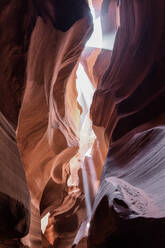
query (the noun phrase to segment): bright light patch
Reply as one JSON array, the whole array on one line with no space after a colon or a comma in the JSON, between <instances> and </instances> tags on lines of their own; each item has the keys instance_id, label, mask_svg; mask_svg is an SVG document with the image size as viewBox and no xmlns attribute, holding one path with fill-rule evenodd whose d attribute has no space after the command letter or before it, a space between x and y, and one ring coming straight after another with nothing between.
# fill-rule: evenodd
<instances>
[{"instance_id":1,"label":"bright light patch","mask_svg":"<svg viewBox=\"0 0 165 248\"><path fill-rule=\"evenodd\" d=\"M90 11L91 9L91 13L94 19L95 19L95 11L93 5L92 0L88 0Z\"/></svg>"},{"instance_id":2,"label":"bright light patch","mask_svg":"<svg viewBox=\"0 0 165 248\"><path fill-rule=\"evenodd\" d=\"M92 47L101 48L103 47L102 32L100 17L96 19L93 18L94 31L93 32L89 40L87 41L86 46L88 47Z\"/></svg>"},{"instance_id":3,"label":"bright light patch","mask_svg":"<svg viewBox=\"0 0 165 248\"><path fill-rule=\"evenodd\" d=\"M44 233L48 223L48 219L50 214L49 211L41 220L41 229L43 233Z\"/></svg>"},{"instance_id":4,"label":"bright light patch","mask_svg":"<svg viewBox=\"0 0 165 248\"><path fill-rule=\"evenodd\" d=\"M94 194L96 195L96 194L98 190L98 183L95 167L94 162L92 156L88 158L89 168L92 182L92 186Z\"/></svg>"},{"instance_id":5,"label":"bright light patch","mask_svg":"<svg viewBox=\"0 0 165 248\"><path fill-rule=\"evenodd\" d=\"M90 223L88 221L87 226L88 229L90 227Z\"/></svg>"},{"instance_id":6,"label":"bright light patch","mask_svg":"<svg viewBox=\"0 0 165 248\"><path fill-rule=\"evenodd\" d=\"M98 187L98 181L95 169L94 161L93 161L91 153L92 151L92 147L96 138L92 128L92 122L89 115L90 111L90 107L92 102L93 96L95 89L90 80L83 67L80 62L77 71L76 87L77 87L78 96L77 100L82 108L82 111L80 119L80 129L79 127L80 135L80 142L79 153L81 156L81 163L83 182L85 197L87 216L88 223L86 223L85 230L87 231L89 228L90 223L89 223L92 213L92 204L89 186L87 171L84 160L85 160L85 157L88 157L89 168L90 172L90 179L92 182L93 193L96 194ZM91 11L93 18L94 30L92 35L86 44L86 47L105 48L112 51L114 42L115 36L114 34L110 35L107 37L103 37L102 34L101 21L100 17L96 19L95 16L95 12L91 0L88 0ZM72 183L71 178L69 183ZM77 163L74 164L77 166Z\"/></svg>"},{"instance_id":7,"label":"bright light patch","mask_svg":"<svg viewBox=\"0 0 165 248\"><path fill-rule=\"evenodd\" d=\"M111 33L107 35L103 35L102 32L101 19L99 16L96 20L95 13L95 11L93 7L92 1L90 0L88 0L91 13L93 17L93 27L94 29L92 34L89 40L87 41L86 46L86 47L90 47L101 48L109 50L113 50L116 34L116 32L111 32ZM119 7L117 12L118 16L118 22L120 22L120 14L118 13L119 11Z\"/></svg>"},{"instance_id":8,"label":"bright light patch","mask_svg":"<svg viewBox=\"0 0 165 248\"><path fill-rule=\"evenodd\" d=\"M88 110L89 109L91 104L94 92L95 89L87 75L81 63L80 62L77 71L77 76L76 85L78 93L78 101L82 106L84 101L82 99L84 96L87 106Z\"/></svg>"},{"instance_id":9,"label":"bright light patch","mask_svg":"<svg viewBox=\"0 0 165 248\"><path fill-rule=\"evenodd\" d=\"M76 86L78 93L78 97L77 99L79 103L82 107L83 109L83 113L81 114L80 127L80 131L82 127L82 126L87 114L89 111L91 105L94 92L95 89L94 88L85 71L80 62L77 71L77 75Z\"/></svg>"},{"instance_id":10,"label":"bright light patch","mask_svg":"<svg viewBox=\"0 0 165 248\"><path fill-rule=\"evenodd\" d=\"M80 146L79 151L81 155L81 157L82 165L81 163L83 181L85 196L85 200L87 212L87 216L89 220L91 217L92 209L92 205L90 197L89 187L87 173L86 168L84 163L84 159L88 151L90 152L95 139L96 138L92 128L92 123L89 117L89 112L92 101L93 95L95 90L85 71L83 67L80 62L78 67L76 85L78 93L78 101L82 108L81 120L80 125Z\"/></svg>"},{"instance_id":11,"label":"bright light patch","mask_svg":"<svg viewBox=\"0 0 165 248\"><path fill-rule=\"evenodd\" d=\"M116 36L116 32L112 32L108 35L104 35L102 44L102 48L109 50L113 50L115 40Z\"/></svg>"},{"instance_id":12,"label":"bright light patch","mask_svg":"<svg viewBox=\"0 0 165 248\"><path fill-rule=\"evenodd\" d=\"M85 167L84 160L82 162L82 174L83 180L84 190L85 196L85 200L87 215L88 219L90 219L92 214L92 205L90 197L89 188L89 186L87 176L87 172Z\"/></svg>"}]
</instances>

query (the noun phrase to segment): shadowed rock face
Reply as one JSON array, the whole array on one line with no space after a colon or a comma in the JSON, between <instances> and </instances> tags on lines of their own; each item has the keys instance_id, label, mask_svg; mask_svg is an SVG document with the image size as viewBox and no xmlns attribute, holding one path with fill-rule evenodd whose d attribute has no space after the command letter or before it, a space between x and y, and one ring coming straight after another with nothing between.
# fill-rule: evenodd
<instances>
[{"instance_id":1,"label":"shadowed rock face","mask_svg":"<svg viewBox=\"0 0 165 248\"><path fill-rule=\"evenodd\" d=\"M164 113L163 107L164 89L164 49L162 45L164 41L164 4L161 0L157 2L151 1L150 5L146 2L142 3L137 1L130 3L126 1L121 1L120 13L121 25L118 31L111 60L111 63L105 74L103 79L94 95L93 102L91 109L91 114L95 125L106 127L106 134L109 141L115 141L124 135L136 128L146 129L152 121L152 125L157 125L156 119L162 114ZM106 117L100 114L106 104L108 104ZM146 16L150 16L147 22L145 20Z\"/></svg>"},{"instance_id":2,"label":"shadowed rock face","mask_svg":"<svg viewBox=\"0 0 165 248\"><path fill-rule=\"evenodd\" d=\"M73 193L68 196L66 196L63 202L60 207L55 210L50 214L49 219L48 225L44 234L45 236L53 246L69 248L73 242L74 238L79 227L82 221L85 217L85 207L84 196L78 192L77 193Z\"/></svg>"},{"instance_id":3,"label":"shadowed rock face","mask_svg":"<svg viewBox=\"0 0 165 248\"><path fill-rule=\"evenodd\" d=\"M163 230L165 223L164 214L165 216L164 203L165 196L164 191L164 127L160 128L156 128L136 135L132 138L129 138L125 144L125 139L120 140L120 143L112 148L108 154L106 163L103 172L99 191L96 197L94 207L95 210L91 224L91 230L89 234L89 247L106 247L123 244L126 247L131 247L135 239L134 247L145 247L147 244L154 248L157 243L158 247L163 247ZM121 178L132 184L134 186L138 187L138 191L127 185L123 192L121 182L120 184ZM101 224L104 228L104 232L99 232ZM149 202L146 197L146 192L150 198ZM114 213L112 213L112 208L115 213L115 222L113 222L114 218ZM107 195L107 200L103 199L105 194ZM109 216L105 219L102 215ZM141 191L143 189L142 195L140 197ZM119 179L115 180L114 176ZM103 202L99 203L102 198ZM127 218L131 218L129 222ZM99 239L99 234L102 237ZM125 189L127 193L125 194Z\"/></svg>"},{"instance_id":4,"label":"shadowed rock face","mask_svg":"<svg viewBox=\"0 0 165 248\"><path fill-rule=\"evenodd\" d=\"M164 167L164 91L165 76L164 74L165 62L165 50L162 45L165 37L165 19L164 10L165 6L163 1L156 1L144 2L134 1L131 3L127 1L120 1L120 12L121 24L117 34L109 68L107 70L94 95L91 111L93 122L97 127L104 127L106 139L109 141L109 150L104 167L99 191L95 201L94 207L96 210L92 218L88 241L88 247L113 247L117 246L130 247L163 247L164 242L163 237L163 231L165 223L165 211L163 203L165 198L164 191L164 178L165 174ZM139 188L150 196L157 208L156 215L152 214L148 217L141 217L135 214L133 219L128 220L128 216L121 216L121 212L116 209L114 205L108 202L113 195L111 182L108 183L109 187L107 191L105 185L109 177L116 177L124 180L134 186ZM128 215L129 203L121 206ZM99 204L99 201L105 194L109 197ZM104 226L104 231L98 232L100 226ZM136 202L137 198L131 197ZM118 200L117 205L122 204ZM140 209L145 210L144 205Z\"/></svg>"},{"instance_id":5,"label":"shadowed rock face","mask_svg":"<svg viewBox=\"0 0 165 248\"><path fill-rule=\"evenodd\" d=\"M28 247L23 245L20 241L14 240L5 240L0 242L0 247L3 248L7 248L5 247L12 248L28 248Z\"/></svg>"},{"instance_id":6,"label":"shadowed rock face","mask_svg":"<svg viewBox=\"0 0 165 248\"><path fill-rule=\"evenodd\" d=\"M114 233L118 232L119 234L123 227L123 222L125 224L123 231L127 232L126 228L131 229L128 223L137 223L135 219L139 220L143 220L147 222L149 218L153 218L160 217L160 209L157 208L155 202L143 191L139 188L134 187L125 181L115 177L108 177L103 180L101 184L97 195L95 201L93 208L93 216L91 222L89 233L89 247L94 247L91 245L97 245L103 243L109 237L113 236ZM141 235L138 228L138 224L133 225L133 227L136 231L139 236ZM104 226L104 230L100 231L100 226ZM139 221L140 225L144 222L143 221ZM163 218L162 221L163 224ZM108 244L111 245L111 243Z\"/></svg>"},{"instance_id":7,"label":"shadowed rock face","mask_svg":"<svg viewBox=\"0 0 165 248\"><path fill-rule=\"evenodd\" d=\"M9 238L20 238L26 234L29 230L30 214L30 202L29 193L26 180L22 162L21 161L20 156L16 142L15 131L14 129L7 120L4 115L0 111L0 163L1 167L0 180L0 233L0 238L1 240Z\"/></svg>"},{"instance_id":8,"label":"shadowed rock face","mask_svg":"<svg viewBox=\"0 0 165 248\"><path fill-rule=\"evenodd\" d=\"M77 100L78 95L76 87L76 73L80 60L93 86L96 88L91 108L91 117L97 138L91 150L92 159L86 157L87 176L89 182L92 177L90 170L91 161L95 162L97 184L109 145L109 150L102 174L100 187L93 206L93 214L90 225L89 237L82 237L77 247L108 247L112 246L137 247L162 247L163 241L165 208L164 177L165 145L164 116L165 78L164 74L165 62L165 51L164 47L165 37L165 4L163 0L138 1L120 0L120 25L118 29L113 51L97 48L86 49L81 57L84 46L92 31L92 21L87 2L83 0L24 0L0 0L0 7L0 163L1 167L0 180L0 241L0 247L23 247L19 239L29 233L23 242L32 248L43 247L70 248L78 230L86 216L84 195L80 173L80 127L82 107ZM101 21L104 40L116 32L118 15L117 10L117 0L105 1L92 0L96 16L101 15ZM50 212L46 232L41 235L41 217ZM14 134L17 128L17 142ZM93 201L94 192L91 197Z\"/></svg>"},{"instance_id":9,"label":"shadowed rock face","mask_svg":"<svg viewBox=\"0 0 165 248\"><path fill-rule=\"evenodd\" d=\"M109 206L109 201L107 196L104 196L98 206L91 222L91 225L89 233L88 243L88 247L97 248L104 248L120 246L127 247L132 247L132 246L137 248L149 246L154 248L156 246L160 248L164 247L163 246L164 240L163 230L165 225L165 218L158 218L160 219L139 217L127 220L119 217L114 208ZM98 226L104 227L104 231L97 233ZM118 202L124 209L127 206ZM104 217L106 213L106 218Z\"/></svg>"},{"instance_id":10,"label":"shadowed rock face","mask_svg":"<svg viewBox=\"0 0 165 248\"><path fill-rule=\"evenodd\" d=\"M139 248L141 247L143 248L147 246L154 248L155 246L161 248L163 247L164 239L163 235L163 231L165 224L165 218L158 219L154 219L150 218L150 219L141 218L137 218L133 220L131 220L121 224L121 226L117 232L108 239L105 242L102 247L109 247L109 245L113 245L111 246L114 247L117 245L119 246L132 247L133 244L135 248Z\"/></svg>"},{"instance_id":11,"label":"shadowed rock face","mask_svg":"<svg viewBox=\"0 0 165 248\"><path fill-rule=\"evenodd\" d=\"M39 16L43 17L44 20L50 19L54 26L56 28L64 32L65 32L77 21L88 15L90 16L90 13L87 2L83 0L77 0L79 1L73 0L66 1L64 0L52 0L54 1L47 0L49 1L44 0L40 1L41 0L36 0L34 1L34 5L36 8L37 12Z\"/></svg>"},{"instance_id":12,"label":"shadowed rock face","mask_svg":"<svg viewBox=\"0 0 165 248\"><path fill-rule=\"evenodd\" d=\"M27 53L29 45L31 33L34 27L36 18L34 11L31 5L31 1L20 1L10 0L8 1L1 1L0 6L0 28L1 32L0 47L0 86L0 109L5 116L12 124L16 128L18 117L19 110L21 105L22 97L25 86L25 74L27 59Z\"/></svg>"},{"instance_id":13,"label":"shadowed rock face","mask_svg":"<svg viewBox=\"0 0 165 248\"><path fill-rule=\"evenodd\" d=\"M0 95L1 127L0 141L1 149L0 160L4 169L0 176L2 186L0 213L5 217L1 219L1 239L19 238L25 235L28 231L30 222L30 230L32 230L31 240L35 242L31 245L26 237L28 246L40 247L41 243L40 237L40 202L44 189L52 175L53 179L62 186L56 188L63 199L64 190L69 172L63 173L62 165L68 166L69 161L77 151L78 147L78 125L80 112L80 108L77 103L77 93L75 85L75 78L76 66L87 38L91 32L92 28L91 18L88 6L85 0L77 1L12 1L1 1L0 6L0 30L1 34L0 45L0 68L1 73ZM29 194L22 164L20 159L14 132L17 126L17 138L21 154L25 169L27 180L31 196L31 221L29 221L30 213L30 203ZM6 225L4 221L10 220L10 224ZM53 177L54 166L57 172ZM9 149L4 152L5 144ZM42 212L47 206L42 205ZM43 153L38 155L44 146ZM18 126L17 124L19 112L20 113ZM74 147L68 149L68 144ZM35 161L29 157L37 158ZM39 169L37 164L42 165ZM57 154L61 155L56 159ZM48 115L50 110L51 116ZM34 164L30 163L33 160Z\"/></svg>"},{"instance_id":14,"label":"shadowed rock face","mask_svg":"<svg viewBox=\"0 0 165 248\"><path fill-rule=\"evenodd\" d=\"M1 217L0 222L0 237L2 240L5 239L21 238L24 235L28 233L29 223L30 219L29 213L29 209L26 209L23 204L19 202L15 199L5 194L1 193L0 194L0 213Z\"/></svg>"}]
</instances>

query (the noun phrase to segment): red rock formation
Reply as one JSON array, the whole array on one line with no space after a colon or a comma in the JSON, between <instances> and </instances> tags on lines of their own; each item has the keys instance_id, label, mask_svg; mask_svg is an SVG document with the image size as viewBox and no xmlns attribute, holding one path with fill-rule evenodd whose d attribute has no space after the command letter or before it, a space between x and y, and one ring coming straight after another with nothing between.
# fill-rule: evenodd
<instances>
[{"instance_id":1,"label":"red rock formation","mask_svg":"<svg viewBox=\"0 0 165 248\"><path fill-rule=\"evenodd\" d=\"M84 197L80 192L75 192L77 193L72 193L65 197L63 202L61 206L53 211L50 216L49 219L48 225L44 234L49 241L53 246L60 247L69 248L73 242L75 236L80 225L86 214L85 208Z\"/></svg>"},{"instance_id":2,"label":"red rock formation","mask_svg":"<svg viewBox=\"0 0 165 248\"><path fill-rule=\"evenodd\" d=\"M163 237L163 231L165 224L165 218L158 218L160 219L139 217L127 220L120 217L116 212L113 207L109 207L108 197L105 196L101 201L96 210L93 220L91 221L90 234L88 241L88 247L98 247L107 248L111 246L109 245L115 246L132 247L132 245L137 248L141 247L143 248L147 246L154 248L156 246L160 248L162 247L164 238ZM100 226L104 227L100 233ZM123 209L128 206L123 205ZM93 236L94 233L96 235L97 232L97 236Z\"/></svg>"},{"instance_id":3,"label":"red rock formation","mask_svg":"<svg viewBox=\"0 0 165 248\"><path fill-rule=\"evenodd\" d=\"M121 245L130 247L155 247L162 247L164 224L164 164L164 81L165 55L164 46L165 18L164 14L165 4L163 0L138 1L120 0L89 1L93 6L96 17L101 17L102 33L102 47L86 48L82 54L84 46L92 31L91 17L87 2L83 0L43 0L25 1L8 0L0 2L0 28L1 32L0 47L0 158L1 171L0 176L0 247L23 247L19 239L28 234L21 242L32 248L43 247L70 248L73 242L76 247L105 247ZM89 119L90 99L85 99L85 92L77 86L79 61L83 67L90 84L87 94L92 97L94 88L96 88L90 112L92 123ZM45 232L41 233L41 221L49 212L48 225ZM95 195L101 176L101 182L97 196ZM113 43L118 28L114 49ZM92 205L93 203L92 218L90 222ZM17 144L15 136L17 132ZM108 147L109 151L106 159ZM10 224L5 220L10 220Z\"/></svg>"},{"instance_id":4,"label":"red rock formation","mask_svg":"<svg viewBox=\"0 0 165 248\"><path fill-rule=\"evenodd\" d=\"M152 197L158 209L156 212L157 217L164 217L164 208L162 204L165 198L162 188L164 184L163 179L165 174L163 166L164 156L164 116L164 85L165 77L163 72L165 67L164 60L164 49L162 45L164 41L165 20L164 11L165 6L163 1L151 1L140 2L136 0L132 2L128 1L120 1L120 10L121 24L117 34L113 51L110 65L105 74L94 95L91 111L93 122L98 127L104 128L106 138L109 143L109 150L103 172L101 182L100 190L96 198L95 207L99 204L98 197L101 199L106 191L103 185L109 177L115 177L120 178L141 189ZM134 247L155 247L155 245L162 248L163 240L161 235L165 221L164 218L160 219L136 218L129 221L120 221L120 212L116 212L116 207L110 208L105 199L98 207L98 212L93 217L90 230L88 247L106 247L120 245L131 247L133 240L135 240ZM105 227L104 232L100 232L101 238L97 235L101 225ZM110 230L110 223L114 218L113 230ZM101 211L109 215L109 220L102 215ZM108 193L112 198L111 185L110 183ZM143 228L148 228L149 232L144 233ZM128 204L121 206L128 210ZM155 235L152 240L150 234ZM107 239L104 234L108 235Z\"/></svg>"},{"instance_id":5,"label":"red rock formation","mask_svg":"<svg viewBox=\"0 0 165 248\"><path fill-rule=\"evenodd\" d=\"M91 21L87 5L84 0L79 2L84 8L84 12L79 14L79 6L76 1L72 1L73 10L77 10L76 14L80 17L85 17L78 20L71 20L69 25L68 20L71 14L66 17L65 8L62 13L67 19L62 20L60 15L58 20L52 20L52 17L45 22L43 18L38 18L32 35L28 55L27 76L25 92L19 117L19 122L17 136L19 147L24 164L29 188L31 193L32 205L35 210L36 216L32 216L32 220L34 220L38 226L38 235L40 227L39 209L41 199L45 188L51 176L57 185L62 185L57 189L61 191L62 199L67 181L68 174L67 169L69 161L77 152L79 145L79 128L80 108L77 101L77 93L75 84L77 64L86 40L91 32L92 28ZM32 223L31 226L30 238L35 242L34 238L32 237L34 232ZM56 14L56 9L62 5L56 2L54 8ZM43 16L47 16L46 12ZM66 25L63 26L66 20ZM58 28L62 29L62 31L57 29Z\"/></svg>"},{"instance_id":6,"label":"red rock formation","mask_svg":"<svg viewBox=\"0 0 165 248\"><path fill-rule=\"evenodd\" d=\"M29 1L1 1L0 6L0 30L1 34L0 43L0 164L1 168L0 179L0 235L0 239L2 243L2 247L10 247L10 242L12 247L17 246L18 248L19 239L27 233L29 229L30 215L30 201L29 194L22 162L20 156L16 142L15 131L17 125L18 115L21 103L22 95L25 84L25 73L27 57L27 52L31 34L35 21L35 16L33 10L30 11L31 6ZM15 241L11 241L11 239L15 239Z\"/></svg>"},{"instance_id":7,"label":"red rock formation","mask_svg":"<svg viewBox=\"0 0 165 248\"><path fill-rule=\"evenodd\" d=\"M57 183L62 185L61 190L63 194L67 178L63 178L62 171L65 159L69 160L77 151L79 144L79 138L78 127L80 112L80 108L77 102L77 93L75 85L75 78L76 66L85 43L92 29L90 13L86 1L72 1L68 2L60 1L28 1L24 2L11 0L1 4L1 16L0 21L2 36L0 43L2 51L0 55L1 57L1 84L0 88L1 108L2 113L1 118L2 125L1 146L1 154L4 167L4 176L2 173L2 193L5 186L3 182L10 174L12 180L5 189L6 196L2 196L2 204L6 208L6 215L5 220L9 215L14 219L14 223L11 223L11 230L7 230L3 220L0 226L3 226L1 234L7 237L19 238L27 233L29 226L29 196L23 169L19 156L13 129L7 121L8 119L16 128L20 105L21 109L17 134L17 138L24 165L32 200L31 205L31 217L30 236L36 246L40 244L40 240L34 237L36 232L40 237L40 223L39 206L43 191L52 174L53 178ZM12 159L14 159L15 169L8 172L5 170L10 169ZM9 142L7 149L4 154L5 142ZM7 162L5 158L6 151L10 156ZM25 87L25 92L21 107L22 95ZM11 207L16 209L13 214ZM28 51L28 62L26 68L27 56ZM55 169L55 176L53 176L53 169ZM5 211L2 208L2 216ZM16 180L17 184L13 185ZM5 28L6 23L8 28Z\"/></svg>"},{"instance_id":8,"label":"red rock formation","mask_svg":"<svg viewBox=\"0 0 165 248\"><path fill-rule=\"evenodd\" d=\"M94 97L91 109L91 113L93 117L94 124L106 127L106 133L109 140L116 140L133 129L139 127L157 117L162 113L161 106L163 86L163 59L162 44L164 39L162 30L164 26L164 7L162 1L152 2L149 6L146 2L142 4L136 1L129 3L121 1L121 24L116 39L110 66L96 92ZM106 118L100 115L104 106L104 102L108 103L109 114L106 115ZM145 20L146 16L151 15L146 24ZM154 83L157 79L159 82L156 84ZM150 111L152 105L152 114ZM111 135L114 129L113 136ZM150 97L146 98L148 94ZM107 101L109 97L111 100ZM144 118L141 122L142 116ZM149 83L151 87L148 87ZM151 84L151 79L153 83Z\"/></svg>"},{"instance_id":9,"label":"red rock formation","mask_svg":"<svg viewBox=\"0 0 165 248\"><path fill-rule=\"evenodd\" d=\"M94 7L96 17L100 16L101 9L103 0L92 0L88 2L91 3L92 3L93 9Z\"/></svg>"},{"instance_id":10,"label":"red rock formation","mask_svg":"<svg viewBox=\"0 0 165 248\"><path fill-rule=\"evenodd\" d=\"M22 95L24 90L25 84L25 74L27 59L27 53L29 45L31 33L33 29L35 24L36 17L33 7L32 9L31 1L27 1L23 2L19 0L18 1L12 0L10 1L1 1L0 6L0 23L1 33L0 46L1 50L0 55L0 67L1 72L0 79L1 83L0 88L0 101L1 111L9 121L15 127L17 126L17 122L19 110L21 105Z\"/></svg>"}]
</instances>

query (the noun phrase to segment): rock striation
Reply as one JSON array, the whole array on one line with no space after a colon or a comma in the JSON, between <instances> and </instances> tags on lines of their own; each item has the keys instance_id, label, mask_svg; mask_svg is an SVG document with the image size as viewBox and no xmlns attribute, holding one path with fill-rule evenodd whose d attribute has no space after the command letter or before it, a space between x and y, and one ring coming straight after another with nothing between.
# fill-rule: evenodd
<instances>
[{"instance_id":1,"label":"rock striation","mask_svg":"<svg viewBox=\"0 0 165 248\"><path fill-rule=\"evenodd\" d=\"M165 169L164 171L165 117L164 113L165 81L164 69L165 65L165 4L163 0L135 1L123 0L88 0L33 0L8 0L0 2L0 166L0 247L61 248L86 248L118 246L131 247L163 247L164 241L165 212L164 203L165 199L164 186ZM87 42L94 29L96 33L96 20L100 25L100 45L87 47Z\"/></svg>"},{"instance_id":2,"label":"rock striation","mask_svg":"<svg viewBox=\"0 0 165 248\"><path fill-rule=\"evenodd\" d=\"M164 1L158 1L143 2L136 1L130 2L120 0L120 26L118 29L113 50L110 64L95 92L91 108L91 117L97 129L102 131L106 141L109 145L109 149L103 171L99 192L95 199L94 208L96 211L92 218L88 241L88 247L106 247L120 245L127 247L144 247L148 246L153 247L163 247L163 243L162 232L164 224L164 193L163 189L164 181L164 128L164 87L165 77L163 72L165 67L164 60L165 55L163 46L165 30ZM123 179L126 183L132 184L129 188L136 187L141 190L150 197L156 207L155 211L147 215L146 204L151 207L151 203L147 204L145 198L141 197L141 203L138 203L138 194L130 194L130 189L126 191L129 192L133 204L131 210L135 215L130 219L131 214L130 212L129 201L123 201L127 194L119 187L123 194L119 194L113 205L110 199L119 191L115 192L114 181L118 184ZM97 228L101 226L106 226L104 231L98 232ZM136 217L137 209L141 210ZM106 19L110 12L106 11ZM144 232L144 228L148 228L149 231ZM108 6L108 0L103 3ZM104 214L109 217L104 218Z\"/></svg>"}]
</instances>

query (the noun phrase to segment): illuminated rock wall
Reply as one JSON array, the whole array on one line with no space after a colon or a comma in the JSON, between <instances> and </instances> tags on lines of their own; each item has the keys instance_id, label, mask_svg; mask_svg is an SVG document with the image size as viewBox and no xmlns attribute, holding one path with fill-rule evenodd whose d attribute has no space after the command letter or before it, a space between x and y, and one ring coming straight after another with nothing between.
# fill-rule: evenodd
<instances>
[{"instance_id":1,"label":"illuminated rock wall","mask_svg":"<svg viewBox=\"0 0 165 248\"><path fill-rule=\"evenodd\" d=\"M16 238L20 238L27 233L30 225L30 234L22 241L31 247L42 247L41 242L41 216L51 209L52 211L64 203L66 211L71 209L67 200L72 195L72 189L67 189L67 180L70 173L69 168L69 160L77 153L79 145L79 129L80 113L81 109L77 101L76 78L76 70L78 61L86 41L92 30L91 16L86 1L53 1L16 1L12 0L0 3L1 9L0 25L2 34L0 42L1 48L1 83L0 87L1 105L1 145L1 163L4 168L1 181L2 187L1 191L2 197L2 215L7 213L5 220L7 221L8 215L13 222L10 228L5 225L3 219L1 224L2 232L2 239ZM45 193L53 177L52 188L59 193L52 202L45 204ZM15 137L15 131L13 128L17 129L17 140L27 179L27 184L26 181L23 166L20 159ZM30 202L28 188L29 188L31 199L31 212L30 210ZM75 197L75 202L79 200L79 195ZM13 127L8 124L8 121L12 123ZM6 160L6 153L10 157ZM31 213L31 221L29 221L30 211ZM5 146L8 149L4 153ZM19 123L17 123L19 113ZM73 218L75 214L73 211Z\"/></svg>"},{"instance_id":2,"label":"illuminated rock wall","mask_svg":"<svg viewBox=\"0 0 165 248\"><path fill-rule=\"evenodd\" d=\"M106 247L124 244L129 248L135 239L134 247L161 247L164 227L164 174L164 146L165 142L164 125L164 85L165 52L164 48L165 34L164 0L139 1L119 0L88 1L94 15L94 30L96 20L100 16L102 31L99 43L84 49L85 44L92 32L93 25L87 1L83 0L36 0L32 1L8 0L0 2L0 80L0 164L2 169L0 175L0 224L0 247L21 247L20 238L24 237L21 242L32 248L45 247L70 248L73 242L79 247ZM155 232L155 241L149 239ZM101 177L101 181L97 196L95 197ZM144 228L149 230L144 237ZM11 225L6 224L9 218ZM116 4L120 2L120 9ZM136 238L133 233L138 233Z\"/></svg>"},{"instance_id":3,"label":"illuminated rock wall","mask_svg":"<svg viewBox=\"0 0 165 248\"><path fill-rule=\"evenodd\" d=\"M164 10L165 6L163 1L131 1L133 2L120 0L120 26L118 30L111 59L111 63L105 74L94 95L93 102L91 108L91 115L95 126L104 128L105 132L105 137L109 145L109 150L104 167L99 191L94 204L95 207L89 233L88 243L88 247L108 247L118 245L126 247L145 247L147 246L152 247L163 247L163 231L165 223L164 217L165 213L164 202L165 198L164 189L164 178L165 174L164 167L164 88L165 77L164 74L165 62L165 50L163 46L165 30L165 19ZM156 206L155 212L150 215L150 219L146 214L141 219L141 214L132 209L138 198L136 194L132 196L132 204L131 211L136 213L133 219L129 210L129 205L127 201L120 201L121 195L117 196L117 204L121 210L110 204L110 200L113 194L109 192L113 189L110 179L112 177L119 178L142 190L149 196ZM100 226L104 226L105 230L100 232L100 239L97 230ZM110 217L105 218L101 212ZM148 229L144 235L144 228ZM142 211L146 208L141 206ZM100 198L104 200L99 203ZM149 203L149 208L153 205ZM124 215L125 211L129 215ZM119 189L122 186L118 184ZM131 229L135 231L130 232Z\"/></svg>"},{"instance_id":4,"label":"illuminated rock wall","mask_svg":"<svg viewBox=\"0 0 165 248\"><path fill-rule=\"evenodd\" d=\"M72 14L65 19L54 19L45 17L46 21L38 16L31 38L28 54L27 75L25 92L20 112L17 134L17 138L20 151L25 168L28 184L31 196L32 214L29 237L32 247L41 247L41 226L40 211L43 216L50 211L49 224L50 220L54 231L51 235L51 228L48 227L45 234L49 242L57 244L58 234L61 238L64 244L66 240L66 248L70 245L74 236L75 229L68 231L63 234L60 228L55 231L54 227L57 219L61 218L61 222L65 225L65 220L63 217L63 207L68 215L69 213L69 219L75 221L79 218L72 209L79 199L79 195L74 195L74 189L67 189L67 180L70 173L69 163L72 157L77 153L79 146L79 137L80 107L77 101L76 76L77 63L85 44L86 40L92 31L92 27L90 13L87 5L85 1L79 1L79 5L76 1L72 1L73 15L78 15L73 18ZM54 194L53 202L46 206L45 199L50 197L43 192L46 192L50 195ZM54 192L47 192L51 177L55 183L50 186L54 188ZM67 16L65 12L70 5L64 7L67 9L61 9L61 15ZM55 7L55 14L60 4L57 2L57 6L52 6L52 12ZM79 16L79 9L81 3L82 11ZM42 213L40 210L40 202L42 205ZM50 219L55 219L54 223ZM73 202L71 198L75 198ZM72 201L72 208L70 205Z\"/></svg>"}]
</instances>

